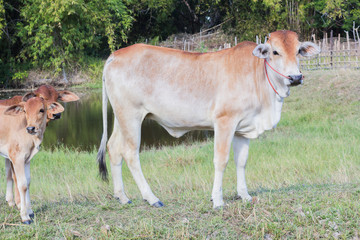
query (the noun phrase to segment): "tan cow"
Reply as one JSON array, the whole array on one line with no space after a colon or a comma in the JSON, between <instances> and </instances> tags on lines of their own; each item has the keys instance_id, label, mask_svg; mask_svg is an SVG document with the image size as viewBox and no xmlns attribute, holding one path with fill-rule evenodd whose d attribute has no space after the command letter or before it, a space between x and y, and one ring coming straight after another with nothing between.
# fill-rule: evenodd
<instances>
[{"instance_id":1,"label":"tan cow","mask_svg":"<svg viewBox=\"0 0 360 240\"><path fill-rule=\"evenodd\" d=\"M250 139L256 138L266 130L274 128L280 120L281 110L284 98L289 96L290 86L301 84L303 77L299 69L298 55L309 56L320 52L319 47L310 42L300 42L296 33L289 31L278 31L270 34L269 40L264 44L257 45L252 42L243 42L232 48L212 53L191 53L178 50L139 44L115 51L107 60L103 72L103 114L104 130L98 156L100 173L106 179L105 156L107 137L107 96L115 114L114 129L107 145L109 152L115 195L124 204L130 202L124 191L122 177L122 162L124 158L141 192L143 198L156 208L164 205L152 192L142 173L139 158L140 135L142 121L146 118L154 119L174 137L179 137L189 131L197 129L207 129L214 130L214 159L215 173L212 197L214 208L223 206L222 181L224 171L228 162L231 143L233 143L237 176L237 194L243 199L248 201L252 199L248 193L245 178L245 167L247 159Z\"/></svg>"},{"instance_id":2,"label":"tan cow","mask_svg":"<svg viewBox=\"0 0 360 240\"><path fill-rule=\"evenodd\" d=\"M63 111L64 109L58 102L46 103L43 98L38 97L28 98L27 102L21 102L15 105L9 106L0 106L0 124L7 127L0 127L0 155L5 157L7 159L6 163L7 173L11 167L12 169L14 179L20 194L20 210L22 222L25 224L30 224L32 214L29 191L30 179L30 161L34 155L38 152L40 144L42 141L46 126L47 114L49 112L55 114ZM10 187L8 181L7 190L7 194L6 198L9 203L13 202L12 191L12 184ZM8 190L11 186L11 191Z\"/></svg>"},{"instance_id":3,"label":"tan cow","mask_svg":"<svg viewBox=\"0 0 360 240\"><path fill-rule=\"evenodd\" d=\"M46 104L50 104L53 102L61 101L66 102L70 102L79 100L79 97L74 93L67 90L58 91L53 87L49 85L42 85L34 91L26 94L23 96L15 96L9 99L4 100L0 100L0 106L9 106L17 104L23 101L27 101L30 97L40 97L44 99ZM9 159L5 159L6 172L7 186L6 195L6 199L11 207L16 204L20 208L20 198L19 191L15 183L15 201L14 203L13 190L14 181L16 181L15 175L12 174L13 170L12 164ZM47 124L51 120L59 119L61 115L61 112L56 112L55 115L52 111L47 111L47 120L46 118Z\"/></svg>"}]
</instances>

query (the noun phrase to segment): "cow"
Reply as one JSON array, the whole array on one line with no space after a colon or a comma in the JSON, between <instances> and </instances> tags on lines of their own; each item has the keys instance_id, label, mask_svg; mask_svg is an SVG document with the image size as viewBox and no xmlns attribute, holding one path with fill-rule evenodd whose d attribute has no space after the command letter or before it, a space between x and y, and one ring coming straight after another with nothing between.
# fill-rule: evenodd
<instances>
[{"instance_id":1,"label":"cow","mask_svg":"<svg viewBox=\"0 0 360 240\"><path fill-rule=\"evenodd\" d=\"M250 139L255 139L266 130L274 129L279 121L284 98L289 96L291 86L295 86L303 83L303 76L299 69L299 55L308 56L320 53L320 48L312 42L299 42L297 33L283 30L271 33L267 42L259 45L252 42L243 42L231 48L209 53L193 53L172 49L141 44L137 44L118 50L110 55L105 64L103 72L103 85L102 96L103 134L97 157L100 174L106 180L107 174L105 162L106 144L109 154L114 187L114 195L122 204L131 203L124 191L122 176L122 161L125 160L145 201L156 208L164 205L152 192L142 172L139 159L139 151L142 121L146 118L155 120L174 137L179 137L191 130L214 130L214 156L213 160L215 169L214 182L211 197L214 209L224 206L222 187L223 174L228 162L232 142L237 175L237 195L245 201L252 201L245 182L245 167L248 155ZM108 99L112 106L115 118L113 132L107 144L107 105Z\"/></svg>"},{"instance_id":2,"label":"cow","mask_svg":"<svg viewBox=\"0 0 360 240\"><path fill-rule=\"evenodd\" d=\"M27 93L23 96L14 96L9 99L0 100L0 106L9 106L17 104L23 101L26 102L29 98L36 97L40 97L44 99L46 103L50 103L60 101L66 102L70 102L79 100L79 97L73 92L66 90L57 91L53 86L49 85L42 85L34 91ZM6 199L10 207L16 205L20 208L20 197L18 188L15 185L15 203L14 201L12 189L13 183L15 177L12 173L13 169L12 171L11 163L9 159L5 159L6 172L7 186ZM47 111L47 117L46 121L47 123L51 120L55 120L61 118L61 112L54 113L50 111Z\"/></svg>"},{"instance_id":3,"label":"cow","mask_svg":"<svg viewBox=\"0 0 360 240\"><path fill-rule=\"evenodd\" d=\"M21 102L11 106L0 106L0 121L2 126L0 129L0 155L6 158L6 169L7 177L11 174L14 179L17 188L19 192L20 200L20 213L23 224L31 224L31 219L34 215L31 207L29 191L30 179L30 161L38 151L46 128L48 112L55 114L65 110L58 102L46 102L42 97L31 97L25 102ZM12 187L13 189L13 181L7 181L7 188L6 199L10 205L14 205Z\"/></svg>"}]
</instances>

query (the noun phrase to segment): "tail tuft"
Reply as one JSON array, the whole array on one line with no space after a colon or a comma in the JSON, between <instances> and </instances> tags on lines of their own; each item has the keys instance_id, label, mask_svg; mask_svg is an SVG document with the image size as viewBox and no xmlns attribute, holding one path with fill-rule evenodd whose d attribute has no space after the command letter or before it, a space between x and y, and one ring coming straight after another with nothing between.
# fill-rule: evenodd
<instances>
[{"instance_id":1,"label":"tail tuft","mask_svg":"<svg viewBox=\"0 0 360 240\"><path fill-rule=\"evenodd\" d=\"M108 182L108 173L106 165L106 160L105 155L106 157L106 151L103 149L99 149L99 151L97 155L97 159L99 168L99 173L102 180Z\"/></svg>"}]
</instances>

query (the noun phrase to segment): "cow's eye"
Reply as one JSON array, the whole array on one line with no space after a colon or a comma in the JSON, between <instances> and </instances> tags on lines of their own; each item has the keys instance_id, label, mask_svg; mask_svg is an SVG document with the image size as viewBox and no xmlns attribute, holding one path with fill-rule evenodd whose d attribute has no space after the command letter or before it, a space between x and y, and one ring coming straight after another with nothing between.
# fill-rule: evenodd
<instances>
[{"instance_id":1,"label":"cow's eye","mask_svg":"<svg viewBox=\"0 0 360 240\"><path fill-rule=\"evenodd\" d=\"M44 109L40 109L40 112L43 113L44 113Z\"/></svg>"},{"instance_id":2,"label":"cow's eye","mask_svg":"<svg viewBox=\"0 0 360 240\"><path fill-rule=\"evenodd\" d=\"M273 51L274 56L275 55L279 55L279 54L277 51Z\"/></svg>"}]
</instances>

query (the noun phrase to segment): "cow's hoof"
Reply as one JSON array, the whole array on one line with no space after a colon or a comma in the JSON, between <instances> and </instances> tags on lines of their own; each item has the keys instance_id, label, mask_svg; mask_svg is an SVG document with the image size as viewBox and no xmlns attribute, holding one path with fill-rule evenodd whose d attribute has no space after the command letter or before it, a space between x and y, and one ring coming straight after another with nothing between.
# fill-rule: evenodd
<instances>
[{"instance_id":1,"label":"cow's hoof","mask_svg":"<svg viewBox=\"0 0 360 240\"><path fill-rule=\"evenodd\" d=\"M29 216L32 220L34 217L34 213L30 213L32 214L29 214Z\"/></svg>"},{"instance_id":2,"label":"cow's hoof","mask_svg":"<svg viewBox=\"0 0 360 240\"><path fill-rule=\"evenodd\" d=\"M157 208L163 207L165 205L160 201L157 202L151 205Z\"/></svg>"},{"instance_id":3,"label":"cow's hoof","mask_svg":"<svg viewBox=\"0 0 360 240\"><path fill-rule=\"evenodd\" d=\"M8 201L9 208L10 207L14 207L15 206L15 202L10 200L11 201Z\"/></svg>"},{"instance_id":4,"label":"cow's hoof","mask_svg":"<svg viewBox=\"0 0 360 240\"><path fill-rule=\"evenodd\" d=\"M23 221L22 224L29 225L32 223L32 220L26 220L28 221Z\"/></svg>"},{"instance_id":5,"label":"cow's hoof","mask_svg":"<svg viewBox=\"0 0 360 240\"><path fill-rule=\"evenodd\" d=\"M115 197L115 199L119 201L119 203L124 205L127 204L131 204L132 202L133 201L129 200L126 202L122 202L119 197Z\"/></svg>"}]
</instances>

